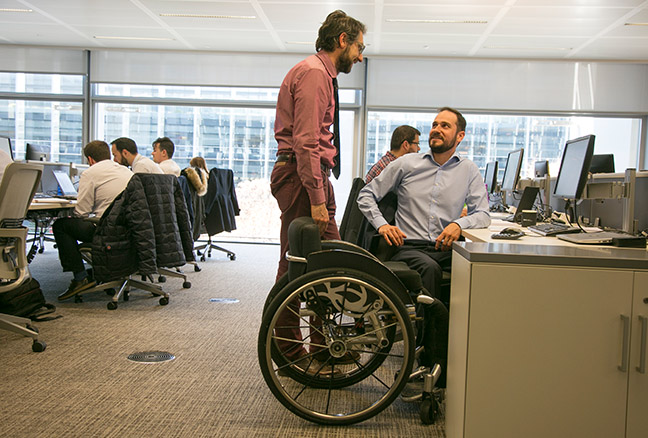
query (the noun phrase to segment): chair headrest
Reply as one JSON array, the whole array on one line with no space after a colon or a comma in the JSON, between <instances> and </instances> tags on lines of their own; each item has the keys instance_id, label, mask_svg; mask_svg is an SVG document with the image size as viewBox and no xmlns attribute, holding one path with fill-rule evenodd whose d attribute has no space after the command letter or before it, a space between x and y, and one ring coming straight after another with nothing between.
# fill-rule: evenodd
<instances>
[{"instance_id":1,"label":"chair headrest","mask_svg":"<svg viewBox=\"0 0 648 438\"><path fill-rule=\"evenodd\" d=\"M304 257L313 252L321 250L321 240L318 228L311 217L299 217L291 222L288 229L289 249L290 247L289 253L294 256Z\"/></svg>"}]
</instances>

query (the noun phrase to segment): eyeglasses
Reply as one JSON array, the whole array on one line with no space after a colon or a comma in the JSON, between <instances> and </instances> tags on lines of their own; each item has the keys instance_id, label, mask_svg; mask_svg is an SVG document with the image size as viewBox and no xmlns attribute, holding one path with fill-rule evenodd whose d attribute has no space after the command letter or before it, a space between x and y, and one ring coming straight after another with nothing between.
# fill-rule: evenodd
<instances>
[{"instance_id":1,"label":"eyeglasses","mask_svg":"<svg viewBox=\"0 0 648 438\"><path fill-rule=\"evenodd\" d=\"M364 44L357 41L356 43L358 48L359 54L362 54L366 47Z\"/></svg>"}]
</instances>

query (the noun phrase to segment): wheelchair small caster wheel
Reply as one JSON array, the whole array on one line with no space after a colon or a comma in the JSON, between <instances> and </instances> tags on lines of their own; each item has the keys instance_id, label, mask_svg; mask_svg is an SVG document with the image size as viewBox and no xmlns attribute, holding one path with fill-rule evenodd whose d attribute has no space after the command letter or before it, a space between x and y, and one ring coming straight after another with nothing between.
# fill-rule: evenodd
<instances>
[{"instance_id":1,"label":"wheelchair small caster wheel","mask_svg":"<svg viewBox=\"0 0 648 438\"><path fill-rule=\"evenodd\" d=\"M168 304L169 302L169 298L167 297L161 297L159 301L159 304L163 306Z\"/></svg>"},{"instance_id":2,"label":"wheelchair small caster wheel","mask_svg":"<svg viewBox=\"0 0 648 438\"><path fill-rule=\"evenodd\" d=\"M185 281L184 283L183 281L182 287L186 289L191 288L191 282L187 281Z\"/></svg>"},{"instance_id":3,"label":"wheelchair small caster wheel","mask_svg":"<svg viewBox=\"0 0 648 438\"><path fill-rule=\"evenodd\" d=\"M194 271L196 272L200 272L201 270L200 266L196 265L194 265Z\"/></svg>"},{"instance_id":4,"label":"wheelchair small caster wheel","mask_svg":"<svg viewBox=\"0 0 648 438\"><path fill-rule=\"evenodd\" d=\"M112 302L112 301L107 304L107 309L110 310L114 310L118 308L118 304L116 302Z\"/></svg>"},{"instance_id":5,"label":"wheelchair small caster wheel","mask_svg":"<svg viewBox=\"0 0 648 438\"><path fill-rule=\"evenodd\" d=\"M166 281L166 277L162 275L161 274L158 278L158 282L161 283L167 282Z\"/></svg>"},{"instance_id":6,"label":"wheelchair small caster wheel","mask_svg":"<svg viewBox=\"0 0 648 438\"><path fill-rule=\"evenodd\" d=\"M33 344L32 345L32 351L35 352L43 352L46 348L46 343L43 341L38 340L34 340Z\"/></svg>"},{"instance_id":7,"label":"wheelchair small caster wheel","mask_svg":"<svg viewBox=\"0 0 648 438\"><path fill-rule=\"evenodd\" d=\"M236 256L234 254L230 254L229 256L228 254L229 259L232 261L236 260Z\"/></svg>"},{"instance_id":8,"label":"wheelchair small caster wheel","mask_svg":"<svg viewBox=\"0 0 648 438\"><path fill-rule=\"evenodd\" d=\"M74 298L74 302L77 303L82 303L83 301L82 296L80 295L75 295Z\"/></svg>"},{"instance_id":9,"label":"wheelchair small caster wheel","mask_svg":"<svg viewBox=\"0 0 648 438\"><path fill-rule=\"evenodd\" d=\"M438 404L434 398L427 398L422 401L420 408L420 417L423 424L432 424L435 422L438 412Z\"/></svg>"}]
</instances>

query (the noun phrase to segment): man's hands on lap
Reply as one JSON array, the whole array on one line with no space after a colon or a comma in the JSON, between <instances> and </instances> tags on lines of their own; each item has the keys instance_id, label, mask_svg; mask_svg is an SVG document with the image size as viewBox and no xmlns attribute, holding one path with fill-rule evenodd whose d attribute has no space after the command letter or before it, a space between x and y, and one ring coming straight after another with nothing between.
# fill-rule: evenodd
<instances>
[{"instance_id":1,"label":"man's hands on lap","mask_svg":"<svg viewBox=\"0 0 648 438\"><path fill-rule=\"evenodd\" d=\"M394 245L399 246L403 245L405 237L407 237L398 227L387 224L382 226L378 230L379 234L381 234L390 246Z\"/></svg>"},{"instance_id":2,"label":"man's hands on lap","mask_svg":"<svg viewBox=\"0 0 648 438\"><path fill-rule=\"evenodd\" d=\"M450 223L436 239L435 249L440 249L444 251L448 251L452 249L453 242L457 241L461 235L461 228L456 222Z\"/></svg>"}]
</instances>

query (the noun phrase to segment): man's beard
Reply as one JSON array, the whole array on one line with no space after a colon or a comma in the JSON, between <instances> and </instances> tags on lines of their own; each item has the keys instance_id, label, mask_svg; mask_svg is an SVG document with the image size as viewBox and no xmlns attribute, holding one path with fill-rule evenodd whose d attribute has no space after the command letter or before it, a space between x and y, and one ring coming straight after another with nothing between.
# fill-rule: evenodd
<instances>
[{"instance_id":1,"label":"man's beard","mask_svg":"<svg viewBox=\"0 0 648 438\"><path fill-rule=\"evenodd\" d=\"M446 152L450 150L456 146L456 139L450 142L444 140L440 137L430 137L429 142L430 149L433 153L437 153L440 154ZM443 143L439 145L433 145L432 140L436 139L434 138L440 138L443 142Z\"/></svg>"},{"instance_id":2,"label":"man's beard","mask_svg":"<svg viewBox=\"0 0 648 438\"><path fill-rule=\"evenodd\" d=\"M129 165L128 161L122 156L120 160L120 164L124 166L128 167Z\"/></svg>"},{"instance_id":3,"label":"man's beard","mask_svg":"<svg viewBox=\"0 0 648 438\"><path fill-rule=\"evenodd\" d=\"M347 47L342 53L338 59L336 65L338 72L342 72L348 74L351 70L353 65L353 61L349 55L348 56L349 50Z\"/></svg>"}]
</instances>

